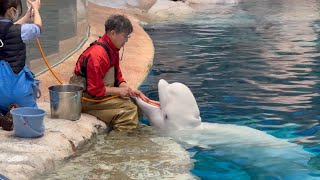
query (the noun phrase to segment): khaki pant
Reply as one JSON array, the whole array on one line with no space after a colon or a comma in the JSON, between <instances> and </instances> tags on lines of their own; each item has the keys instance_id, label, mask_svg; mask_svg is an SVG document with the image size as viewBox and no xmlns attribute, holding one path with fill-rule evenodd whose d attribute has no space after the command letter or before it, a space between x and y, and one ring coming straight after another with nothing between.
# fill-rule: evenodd
<instances>
[{"instance_id":1,"label":"khaki pant","mask_svg":"<svg viewBox=\"0 0 320 180\"><path fill-rule=\"evenodd\" d=\"M122 98L118 97L99 103L90 102L82 100L82 112L85 113L92 115L103 121L107 124L107 126L119 131L125 131L135 129L138 125L139 122L138 117L138 110L136 105L128 98Z\"/></svg>"}]
</instances>

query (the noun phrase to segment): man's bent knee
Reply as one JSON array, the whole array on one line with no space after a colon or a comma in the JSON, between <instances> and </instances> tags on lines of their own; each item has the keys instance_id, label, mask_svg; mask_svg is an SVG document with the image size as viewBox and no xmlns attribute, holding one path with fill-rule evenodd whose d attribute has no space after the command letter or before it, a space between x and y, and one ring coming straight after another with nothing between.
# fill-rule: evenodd
<instances>
[{"instance_id":1,"label":"man's bent knee","mask_svg":"<svg viewBox=\"0 0 320 180\"><path fill-rule=\"evenodd\" d=\"M137 127L139 123L137 107L134 105L127 109L124 109L118 118L114 120L113 128L114 130L123 131L131 130L137 128Z\"/></svg>"}]
</instances>

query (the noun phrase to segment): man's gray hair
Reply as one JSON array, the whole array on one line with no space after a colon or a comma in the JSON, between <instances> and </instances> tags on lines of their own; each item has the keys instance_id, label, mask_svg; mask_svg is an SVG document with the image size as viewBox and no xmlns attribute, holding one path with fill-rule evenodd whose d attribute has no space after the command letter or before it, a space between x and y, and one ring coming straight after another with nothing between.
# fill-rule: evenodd
<instances>
[{"instance_id":1,"label":"man's gray hair","mask_svg":"<svg viewBox=\"0 0 320 180\"><path fill-rule=\"evenodd\" d=\"M133 29L133 27L130 21L126 16L122 15L112 15L106 20L105 25L105 32L108 33L112 31L113 30L118 33L124 33L128 35L128 34L132 33Z\"/></svg>"}]
</instances>

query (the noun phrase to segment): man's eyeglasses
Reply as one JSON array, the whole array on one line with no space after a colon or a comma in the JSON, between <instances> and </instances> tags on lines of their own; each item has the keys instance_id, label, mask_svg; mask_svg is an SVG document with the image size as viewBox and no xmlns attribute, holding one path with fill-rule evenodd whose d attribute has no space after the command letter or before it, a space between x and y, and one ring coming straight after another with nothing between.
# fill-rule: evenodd
<instances>
[{"instance_id":1,"label":"man's eyeglasses","mask_svg":"<svg viewBox=\"0 0 320 180\"><path fill-rule=\"evenodd\" d=\"M132 36L129 35L126 35L122 33L120 33L124 38L128 39Z\"/></svg>"}]
</instances>

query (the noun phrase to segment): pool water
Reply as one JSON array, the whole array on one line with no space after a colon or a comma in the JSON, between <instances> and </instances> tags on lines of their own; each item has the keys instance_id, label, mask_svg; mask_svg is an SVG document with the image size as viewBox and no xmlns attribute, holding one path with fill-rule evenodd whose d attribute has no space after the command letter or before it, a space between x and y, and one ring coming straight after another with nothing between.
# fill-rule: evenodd
<instances>
[{"instance_id":1,"label":"pool water","mask_svg":"<svg viewBox=\"0 0 320 180\"><path fill-rule=\"evenodd\" d=\"M319 94L320 80L320 13L320 1L314 0L299 1L293 0L247 0L235 5L222 4L198 5L193 7L202 12L190 18L181 19L175 22L166 22L150 24L144 27L153 40L155 48L154 64L150 73L140 89L151 98L157 99L156 87L159 79L166 79L169 83L176 82L184 83L191 89L195 96L204 122L244 125L267 133L281 139L287 139L291 142L303 146L303 149L315 155L308 163L315 171L309 175L313 179L320 179L318 171L320 164L317 160L320 153L320 124L320 98ZM255 179L253 175L260 172L250 171L245 167L216 155L215 149L192 147L187 150L193 154L194 166L191 172L202 179ZM261 179L289 179L285 177L265 176Z\"/></svg>"}]
</instances>

